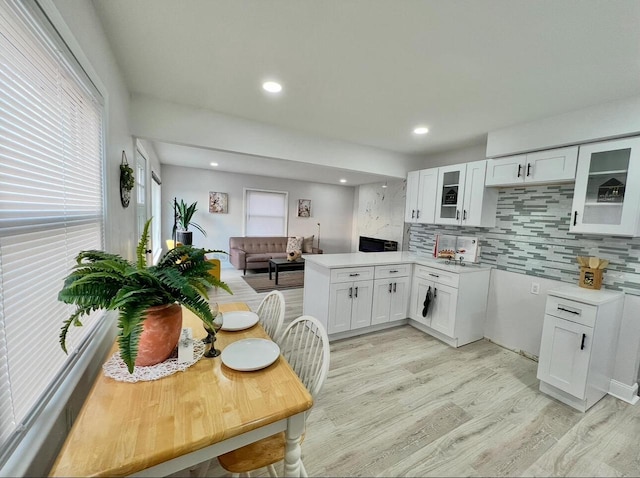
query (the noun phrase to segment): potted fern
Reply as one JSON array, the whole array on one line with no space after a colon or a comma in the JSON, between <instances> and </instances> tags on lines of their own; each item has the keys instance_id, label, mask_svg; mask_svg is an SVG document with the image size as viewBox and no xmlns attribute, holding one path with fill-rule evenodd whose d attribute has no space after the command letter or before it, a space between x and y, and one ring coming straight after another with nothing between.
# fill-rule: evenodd
<instances>
[{"instance_id":1,"label":"potted fern","mask_svg":"<svg viewBox=\"0 0 640 478\"><path fill-rule=\"evenodd\" d=\"M175 216L175 220L172 235L175 235L176 241L188 245L192 244L192 231L189 231L189 225L200 231L206 238L206 233L203 228L192 220L196 211L197 201L188 206L182 199L178 204L174 199Z\"/></svg>"},{"instance_id":2,"label":"potted fern","mask_svg":"<svg viewBox=\"0 0 640 478\"><path fill-rule=\"evenodd\" d=\"M147 267L145 253L151 220L148 220L136 250L137 262L132 263L115 254L94 250L83 251L78 254L73 271L67 276L58 297L63 302L77 305L76 311L64 322L59 338L62 349L66 352L66 337L70 326L81 326L81 317L99 309L118 310L118 342L122 359L127 365L129 372L133 373L134 365L150 365L164 361L173 352L180 336L182 320L181 304L191 311L210 327L214 319L208 300L208 287L219 287L231 294L229 286L209 273L215 265L206 259L205 253L225 251L210 251L186 245L178 246L163 255L157 265Z\"/></svg>"}]
</instances>

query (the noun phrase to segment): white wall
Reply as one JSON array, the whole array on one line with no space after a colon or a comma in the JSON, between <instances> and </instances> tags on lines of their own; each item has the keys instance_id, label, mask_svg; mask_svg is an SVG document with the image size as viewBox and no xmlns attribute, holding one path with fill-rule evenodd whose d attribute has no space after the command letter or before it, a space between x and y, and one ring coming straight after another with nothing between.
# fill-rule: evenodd
<instances>
[{"instance_id":1,"label":"white wall","mask_svg":"<svg viewBox=\"0 0 640 478\"><path fill-rule=\"evenodd\" d=\"M640 133L640 96L606 103L527 123L515 125L488 133L486 157L492 157L582 143L620 136L627 136Z\"/></svg>"},{"instance_id":2,"label":"white wall","mask_svg":"<svg viewBox=\"0 0 640 478\"><path fill-rule=\"evenodd\" d=\"M134 134L140 137L173 143L294 161L319 164L335 167L403 178L414 165L414 157L384 150L335 140L323 139L299 132L215 112L158 100L135 94L132 99L131 115Z\"/></svg>"},{"instance_id":3,"label":"white wall","mask_svg":"<svg viewBox=\"0 0 640 478\"><path fill-rule=\"evenodd\" d=\"M430 155L422 158L420 165L413 170L423 169L427 169L435 167L459 164L486 159L485 158L486 144L484 142L480 144L444 152Z\"/></svg>"},{"instance_id":4,"label":"white wall","mask_svg":"<svg viewBox=\"0 0 640 478\"><path fill-rule=\"evenodd\" d=\"M228 251L228 237L243 235L243 216L244 188L264 189L278 191L287 191L289 195L289 218L288 236L306 236L315 235L317 245L318 221L320 225L320 245L325 253L349 252L351 248L352 214L354 203L354 187L305 182L259 176L221 172L210 170L162 165L162 196L163 208L162 231L165 238L170 238L173 222L172 202L174 197L190 204L196 200L199 206L193 220L207 231L207 237L203 237L199 231L193 232L195 246ZM228 193L229 214L208 213L208 198L211 191ZM297 199L311 199L311 218L297 218Z\"/></svg>"}]
</instances>

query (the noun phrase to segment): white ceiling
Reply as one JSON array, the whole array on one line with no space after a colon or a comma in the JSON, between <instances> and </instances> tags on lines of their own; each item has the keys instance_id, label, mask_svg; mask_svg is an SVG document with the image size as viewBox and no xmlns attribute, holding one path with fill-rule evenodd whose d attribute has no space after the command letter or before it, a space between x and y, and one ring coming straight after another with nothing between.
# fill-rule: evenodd
<instances>
[{"instance_id":1,"label":"white ceiling","mask_svg":"<svg viewBox=\"0 0 640 478\"><path fill-rule=\"evenodd\" d=\"M176 103L198 107L333 139L414 155L425 155L483 142L489 131L605 102L640 95L640 0L631 0L262 0L93 0L130 91ZM266 79L278 79L285 88L278 98L265 94L259 86ZM178 155L175 146L156 144L161 162L172 162ZM418 123L430 127L430 133L420 137L411 132ZM257 162L272 171L275 164Z\"/></svg>"}]
</instances>

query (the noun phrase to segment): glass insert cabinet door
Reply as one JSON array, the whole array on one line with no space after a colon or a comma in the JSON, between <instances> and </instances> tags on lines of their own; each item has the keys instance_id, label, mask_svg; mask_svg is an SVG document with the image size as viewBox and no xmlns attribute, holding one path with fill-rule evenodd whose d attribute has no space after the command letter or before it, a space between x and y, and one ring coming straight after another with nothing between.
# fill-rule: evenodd
<instances>
[{"instance_id":1,"label":"glass insert cabinet door","mask_svg":"<svg viewBox=\"0 0 640 478\"><path fill-rule=\"evenodd\" d=\"M580 147L570 227L570 232L630 236L638 235L640 218L640 137L583 145Z\"/></svg>"},{"instance_id":2,"label":"glass insert cabinet door","mask_svg":"<svg viewBox=\"0 0 640 478\"><path fill-rule=\"evenodd\" d=\"M460 224L461 220L461 212L464 193L465 182L466 164L461 165L439 167L438 182L438 190L436 206L436 215L435 222L438 224Z\"/></svg>"}]
</instances>

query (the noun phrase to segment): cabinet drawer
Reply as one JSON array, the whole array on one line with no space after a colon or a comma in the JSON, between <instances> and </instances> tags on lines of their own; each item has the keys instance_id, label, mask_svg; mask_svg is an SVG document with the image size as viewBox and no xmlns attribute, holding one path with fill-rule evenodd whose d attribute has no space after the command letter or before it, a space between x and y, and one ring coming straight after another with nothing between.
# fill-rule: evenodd
<instances>
[{"instance_id":1,"label":"cabinet drawer","mask_svg":"<svg viewBox=\"0 0 640 478\"><path fill-rule=\"evenodd\" d=\"M375 279L382 279L398 277L404 276L408 276L411 271L411 264L394 264L396 265L375 266Z\"/></svg>"},{"instance_id":2,"label":"cabinet drawer","mask_svg":"<svg viewBox=\"0 0 640 478\"><path fill-rule=\"evenodd\" d=\"M352 268L331 269L331 283L349 282L353 281L364 280L372 280L374 277L374 267L356 267Z\"/></svg>"},{"instance_id":3,"label":"cabinet drawer","mask_svg":"<svg viewBox=\"0 0 640 478\"><path fill-rule=\"evenodd\" d=\"M585 325L589 327L594 327L597 311L597 307L579 302L552 296L548 296L546 304L546 313L550 315L568 320L572 322Z\"/></svg>"},{"instance_id":4,"label":"cabinet drawer","mask_svg":"<svg viewBox=\"0 0 640 478\"><path fill-rule=\"evenodd\" d=\"M459 285L459 274L450 272L424 266L416 265L414 271L414 277L418 278L431 280L437 283L457 288Z\"/></svg>"}]
</instances>

